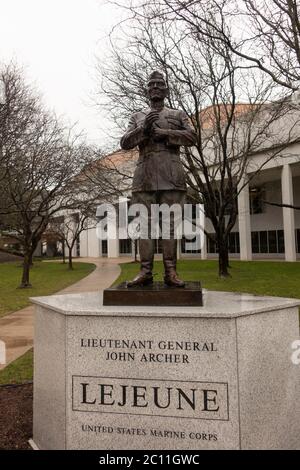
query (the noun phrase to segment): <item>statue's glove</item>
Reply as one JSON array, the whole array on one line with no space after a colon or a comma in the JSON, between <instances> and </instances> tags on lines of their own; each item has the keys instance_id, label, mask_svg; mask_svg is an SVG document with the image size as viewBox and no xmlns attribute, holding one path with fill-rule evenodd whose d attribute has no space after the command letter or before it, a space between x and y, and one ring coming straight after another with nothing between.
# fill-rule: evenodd
<instances>
[{"instance_id":1,"label":"statue's glove","mask_svg":"<svg viewBox=\"0 0 300 470\"><path fill-rule=\"evenodd\" d=\"M159 128L161 127L154 126L152 132L152 136L155 141L163 141L167 140L169 134L168 129L164 128Z\"/></svg>"},{"instance_id":2,"label":"statue's glove","mask_svg":"<svg viewBox=\"0 0 300 470\"><path fill-rule=\"evenodd\" d=\"M143 128L144 132L145 135L149 136L151 132L153 124L157 121L159 116L159 112L157 111L151 111L146 117L145 119Z\"/></svg>"}]
</instances>

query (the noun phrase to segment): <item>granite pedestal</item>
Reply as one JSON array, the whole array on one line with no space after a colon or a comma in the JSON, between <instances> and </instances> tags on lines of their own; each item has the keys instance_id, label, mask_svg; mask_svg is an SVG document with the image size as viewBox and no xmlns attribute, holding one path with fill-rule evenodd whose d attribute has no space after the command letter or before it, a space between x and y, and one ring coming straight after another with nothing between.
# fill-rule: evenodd
<instances>
[{"instance_id":1,"label":"granite pedestal","mask_svg":"<svg viewBox=\"0 0 300 470\"><path fill-rule=\"evenodd\" d=\"M41 449L300 449L300 366L292 363L292 343L299 338L298 300L219 292L203 292L204 307L135 307L103 306L102 293L60 295L31 299L36 303L34 357L34 418L33 441Z\"/></svg>"}]
</instances>

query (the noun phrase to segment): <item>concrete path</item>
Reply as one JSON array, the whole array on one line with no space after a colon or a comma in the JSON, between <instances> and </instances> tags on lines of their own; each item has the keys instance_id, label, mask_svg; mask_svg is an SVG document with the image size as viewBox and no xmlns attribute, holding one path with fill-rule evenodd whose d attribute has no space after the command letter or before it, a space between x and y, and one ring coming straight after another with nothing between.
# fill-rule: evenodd
<instances>
[{"instance_id":1,"label":"concrete path","mask_svg":"<svg viewBox=\"0 0 300 470\"><path fill-rule=\"evenodd\" d=\"M0 364L0 370L32 348L33 344L33 320L34 306L32 305L8 315L0 319L0 340L4 341L6 346L6 365ZM102 290L110 286L120 273L119 263L132 261L132 258L122 258L113 259L105 258L81 258L73 261L95 263L96 269L90 274L76 283L58 292L58 294L88 292Z\"/></svg>"}]
</instances>

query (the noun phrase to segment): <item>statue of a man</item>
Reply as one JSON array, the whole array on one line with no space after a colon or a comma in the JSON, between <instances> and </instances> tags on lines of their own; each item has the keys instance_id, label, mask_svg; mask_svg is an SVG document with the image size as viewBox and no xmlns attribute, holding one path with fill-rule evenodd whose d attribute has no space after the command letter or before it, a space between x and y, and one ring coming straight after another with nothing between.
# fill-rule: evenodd
<instances>
[{"instance_id":1,"label":"statue of a man","mask_svg":"<svg viewBox=\"0 0 300 470\"><path fill-rule=\"evenodd\" d=\"M163 75L155 71L150 75L147 85L150 108L132 115L126 132L121 140L121 148L127 150L139 146L139 157L133 178L132 191L132 203L143 204L147 207L150 221L151 204L179 204L183 207L186 191L185 174L180 158L180 146L191 146L195 144L196 134L187 116L183 111L171 109L164 106L164 101L168 93L168 89ZM179 279L176 271L177 251L177 241L174 234L174 219L170 228L170 239L162 239L163 260L165 271L164 284L175 287L184 287L184 282ZM139 247L141 266L139 274L131 281L127 283L128 287L147 285L153 282L154 239L149 237L139 239Z\"/></svg>"}]
</instances>

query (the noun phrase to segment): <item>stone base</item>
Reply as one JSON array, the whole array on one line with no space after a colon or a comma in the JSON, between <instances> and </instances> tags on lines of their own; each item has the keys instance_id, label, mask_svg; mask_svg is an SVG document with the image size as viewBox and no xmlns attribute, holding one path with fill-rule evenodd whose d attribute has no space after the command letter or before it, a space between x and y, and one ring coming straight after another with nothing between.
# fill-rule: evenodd
<instances>
[{"instance_id":1,"label":"stone base","mask_svg":"<svg viewBox=\"0 0 300 470\"><path fill-rule=\"evenodd\" d=\"M153 284L146 286L137 286L128 288L125 282L115 287L105 289L103 293L103 305L108 306L193 306L202 306L202 291L200 282L186 282L185 286L180 288L166 286L163 282L154 282Z\"/></svg>"},{"instance_id":2,"label":"stone base","mask_svg":"<svg viewBox=\"0 0 300 470\"><path fill-rule=\"evenodd\" d=\"M33 299L36 304L34 356L34 442L39 449L225 449L300 449L300 366L294 365L291 359L293 352L292 343L299 338L298 300L218 292L204 292L204 307L135 307L103 306L102 293L60 295Z\"/></svg>"}]
</instances>

